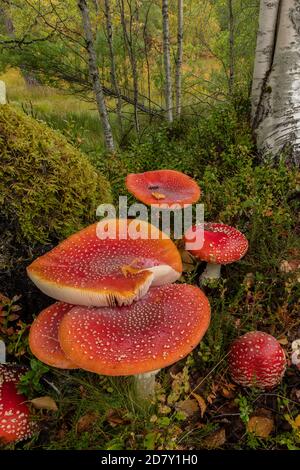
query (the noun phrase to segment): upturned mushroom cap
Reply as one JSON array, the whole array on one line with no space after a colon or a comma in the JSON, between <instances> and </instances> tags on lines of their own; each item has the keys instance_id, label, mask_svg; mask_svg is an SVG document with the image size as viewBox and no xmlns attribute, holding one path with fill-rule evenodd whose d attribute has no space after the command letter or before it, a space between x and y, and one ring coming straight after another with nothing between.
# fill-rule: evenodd
<instances>
[{"instance_id":1,"label":"upturned mushroom cap","mask_svg":"<svg viewBox=\"0 0 300 470\"><path fill-rule=\"evenodd\" d=\"M134 174L129 174L126 178L126 184L127 190L135 196L139 200L148 205L161 203L169 205L176 204L180 205L180 206L192 204L199 200L201 192L197 183L190 177L180 172L172 170L158 170L156 171L149 171L144 173Z\"/></svg>"},{"instance_id":2,"label":"upturned mushroom cap","mask_svg":"<svg viewBox=\"0 0 300 470\"><path fill-rule=\"evenodd\" d=\"M245 334L233 342L229 351L229 358L228 363L229 367L229 371L233 380L244 387L255 387L264 389L271 388L278 384L281 380L284 374L286 366L286 359L284 351L278 341L272 336L266 333L258 331L254 331Z\"/></svg>"},{"instance_id":3,"label":"upturned mushroom cap","mask_svg":"<svg viewBox=\"0 0 300 470\"><path fill-rule=\"evenodd\" d=\"M30 329L29 340L29 344L31 351L39 360L48 365L59 368L68 369L76 368L77 366L67 359L60 346L58 339L58 331L60 323L63 317L74 305L58 302L43 310L34 321Z\"/></svg>"},{"instance_id":4,"label":"upturned mushroom cap","mask_svg":"<svg viewBox=\"0 0 300 470\"><path fill-rule=\"evenodd\" d=\"M27 268L27 272L32 281L47 295L61 301L76 305L99 306L127 305L140 298L146 293L151 285L161 285L174 282L181 276L182 264L180 255L174 243L155 227L144 221L138 221L142 233L147 235L148 239L132 239L131 234L131 223L137 222L129 219L113 219L106 222L116 224L116 232L114 237L104 239L104 229L101 225L99 239L99 224L94 224L71 236L49 252L37 259Z\"/></svg>"},{"instance_id":5,"label":"upturned mushroom cap","mask_svg":"<svg viewBox=\"0 0 300 470\"><path fill-rule=\"evenodd\" d=\"M248 249L248 242L245 236L240 231L233 227L220 223L206 223L193 226L184 234L185 241L192 242L193 240L193 233L195 233L199 230L204 230L203 245L198 248L188 250L196 257L202 261L215 264L229 264L239 260L244 256Z\"/></svg>"},{"instance_id":6,"label":"upturned mushroom cap","mask_svg":"<svg viewBox=\"0 0 300 470\"><path fill-rule=\"evenodd\" d=\"M19 394L16 387L21 375L24 373L24 369L17 366L0 364L0 442L7 443L20 441L31 437L34 429L34 424L31 422L29 409L25 402L26 399L23 395Z\"/></svg>"},{"instance_id":7,"label":"upturned mushroom cap","mask_svg":"<svg viewBox=\"0 0 300 470\"><path fill-rule=\"evenodd\" d=\"M61 346L67 357L83 369L101 374L118 376L123 375L132 375L147 372L165 367L179 360L192 351L204 335L209 325L210 319L210 308L208 300L202 291L196 287L184 284L174 284L160 287L151 288L144 298L130 306L111 308L93 308L74 307L64 316L59 329L59 338Z\"/></svg>"}]
</instances>

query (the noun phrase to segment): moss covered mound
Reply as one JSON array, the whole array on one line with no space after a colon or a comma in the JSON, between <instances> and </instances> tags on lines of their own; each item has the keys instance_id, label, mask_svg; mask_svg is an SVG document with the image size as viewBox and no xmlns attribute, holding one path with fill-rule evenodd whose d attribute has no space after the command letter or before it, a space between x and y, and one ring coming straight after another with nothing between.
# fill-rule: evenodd
<instances>
[{"instance_id":1,"label":"moss covered mound","mask_svg":"<svg viewBox=\"0 0 300 470\"><path fill-rule=\"evenodd\" d=\"M110 185L103 176L99 174L84 155L68 143L64 136L9 105L1 105L0 110L0 211L1 237L13 237L16 242L22 245L32 246L39 244L51 243L64 238L82 227L95 220L95 209L99 204L111 201ZM4 225L8 230L3 231Z\"/></svg>"}]
</instances>

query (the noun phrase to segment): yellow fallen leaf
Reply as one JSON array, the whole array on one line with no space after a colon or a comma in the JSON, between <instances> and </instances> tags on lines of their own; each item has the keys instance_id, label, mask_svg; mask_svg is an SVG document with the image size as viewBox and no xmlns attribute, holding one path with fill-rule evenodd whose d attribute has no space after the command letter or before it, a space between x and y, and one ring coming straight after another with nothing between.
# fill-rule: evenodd
<instances>
[{"instance_id":1,"label":"yellow fallen leaf","mask_svg":"<svg viewBox=\"0 0 300 470\"><path fill-rule=\"evenodd\" d=\"M31 400L32 405L37 409L43 409L51 411L56 411L59 409L58 408L55 402L51 397L47 396L42 396L44 397L39 397Z\"/></svg>"},{"instance_id":2,"label":"yellow fallen leaf","mask_svg":"<svg viewBox=\"0 0 300 470\"><path fill-rule=\"evenodd\" d=\"M206 410L207 406L205 400L199 395L193 392L190 394L196 399L200 409L201 415L202 418Z\"/></svg>"},{"instance_id":3,"label":"yellow fallen leaf","mask_svg":"<svg viewBox=\"0 0 300 470\"><path fill-rule=\"evenodd\" d=\"M158 200L164 199L167 197L163 194L158 192L152 192L151 194L154 198Z\"/></svg>"},{"instance_id":4,"label":"yellow fallen leaf","mask_svg":"<svg viewBox=\"0 0 300 470\"><path fill-rule=\"evenodd\" d=\"M297 428L300 428L300 414L295 418L294 423Z\"/></svg>"},{"instance_id":5,"label":"yellow fallen leaf","mask_svg":"<svg viewBox=\"0 0 300 470\"><path fill-rule=\"evenodd\" d=\"M268 417L258 416L252 416L249 420L249 421L247 425L247 431L252 433L261 438L266 438L270 435L274 428L274 420Z\"/></svg>"}]
</instances>

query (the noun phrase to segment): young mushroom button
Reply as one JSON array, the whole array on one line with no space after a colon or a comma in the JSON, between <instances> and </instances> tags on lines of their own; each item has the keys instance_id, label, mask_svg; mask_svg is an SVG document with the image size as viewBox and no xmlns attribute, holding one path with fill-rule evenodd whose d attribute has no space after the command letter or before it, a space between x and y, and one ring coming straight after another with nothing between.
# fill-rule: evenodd
<instances>
[{"instance_id":1,"label":"young mushroom button","mask_svg":"<svg viewBox=\"0 0 300 470\"><path fill-rule=\"evenodd\" d=\"M242 386L247 387L255 387L265 389L271 388L277 385L281 380L284 374L286 367L286 359L284 351L278 341L272 336L266 333L258 331L254 331L245 334L234 341L230 348L228 362L230 374L233 380Z\"/></svg>"},{"instance_id":2,"label":"young mushroom button","mask_svg":"<svg viewBox=\"0 0 300 470\"><path fill-rule=\"evenodd\" d=\"M30 412L28 407L26 404L26 398L17 392L17 385L21 375L26 371L18 366L1 364L0 367L0 442L7 444L12 442L16 442L27 439L32 436L35 427L33 422L30 419Z\"/></svg>"}]
</instances>

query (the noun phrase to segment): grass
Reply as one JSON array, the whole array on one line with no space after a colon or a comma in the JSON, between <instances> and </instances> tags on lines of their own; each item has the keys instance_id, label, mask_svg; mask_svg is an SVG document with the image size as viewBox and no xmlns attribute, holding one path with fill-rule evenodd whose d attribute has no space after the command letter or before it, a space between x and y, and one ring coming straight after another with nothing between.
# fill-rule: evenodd
<instances>
[{"instance_id":1,"label":"grass","mask_svg":"<svg viewBox=\"0 0 300 470\"><path fill-rule=\"evenodd\" d=\"M25 361L31 361L31 371L23 378L22 389L30 397L50 395L58 405L57 412L35 411L41 430L33 439L16 445L17 449L198 449L206 448L238 449L300 449L300 431L296 419L299 413L300 397L300 372L289 363L284 379L278 387L270 391L242 388L231 382L226 361L229 346L232 340L245 332L258 329L270 333L280 340L289 358L291 351L291 342L300 335L299 303L300 284L296 273L284 273L280 267L283 260L300 258L299 225L299 173L287 167L283 158L277 167L258 165L250 130L245 117L247 109L241 115L224 106L205 112L203 119L193 120L187 116L170 128L160 122L144 127L140 139L130 137L114 158L109 159L104 155L97 116L85 104L71 97L66 99L52 90L32 90L23 95L16 82L16 87L10 90L10 98L20 105L25 97L48 123L64 132L72 142L86 152L94 164L104 172L112 184L116 200L119 194L125 194L124 179L127 173L160 168L178 169L196 178L202 188L207 220L222 221L239 227L249 239L249 252L240 262L222 267L222 280L214 286L205 286L204 290L211 303L212 317L210 328L198 347L185 359L159 373L155 401L147 405L139 402L135 395L132 378L109 378L81 371L65 372L46 367L32 357L26 346L26 335L23 324L17 350ZM263 416L267 414L273 422L273 431L266 437L260 437L246 430L252 416ZM205 265L193 259L180 281L196 284ZM15 345L17 335L11 341Z\"/></svg>"}]
</instances>

